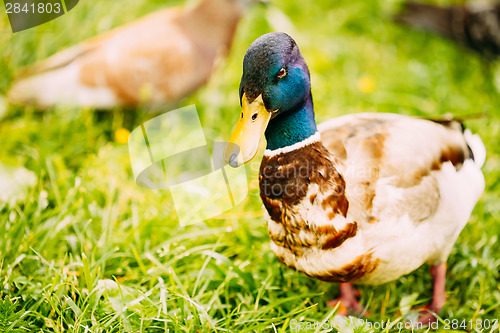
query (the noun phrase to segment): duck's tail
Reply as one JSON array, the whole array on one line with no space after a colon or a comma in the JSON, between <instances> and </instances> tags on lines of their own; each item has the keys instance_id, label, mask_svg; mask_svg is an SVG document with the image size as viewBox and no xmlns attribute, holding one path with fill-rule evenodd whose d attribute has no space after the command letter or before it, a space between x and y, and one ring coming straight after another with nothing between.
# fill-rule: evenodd
<instances>
[{"instance_id":1,"label":"duck's tail","mask_svg":"<svg viewBox=\"0 0 500 333\"><path fill-rule=\"evenodd\" d=\"M478 167L483 167L486 157L486 149L481 139L478 134L472 134L469 129L465 129L464 134L465 139L470 151L470 158L472 158Z\"/></svg>"},{"instance_id":2,"label":"duck's tail","mask_svg":"<svg viewBox=\"0 0 500 333\"><path fill-rule=\"evenodd\" d=\"M477 166L481 168L484 164L486 157L486 149L479 135L477 134L473 134L470 130L465 127L464 122L466 120L483 118L488 115L484 113L479 113L464 115L457 117L452 114L448 113L440 118L424 118L431 121L432 121L448 128L458 130L456 131L461 131L465 139L468 149L468 158L472 159Z\"/></svg>"},{"instance_id":3,"label":"duck's tail","mask_svg":"<svg viewBox=\"0 0 500 333\"><path fill-rule=\"evenodd\" d=\"M96 107L109 108L117 105L116 98L110 90L101 86L89 86L83 83L81 79L81 75L82 69L78 59L82 56L92 51L100 45L97 43L81 43L54 55L45 60L24 69L19 72L17 77L7 94L9 103L17 105L33 105L41 109L45 109L59 104L66 105Z\"/></svg>"},{"instance_id":4,"label":"duck's tail","mask_svg":"<svg viewBox=\"0 0 500 333\"><path fill-rule=\"evenodd\" d=\"M118 104L117 100L112 91L105 87L98 87L89 86L83 83L80 76L81 70L78 63L72 63L62 67L49 70L24 77L15 81L8 92L8 102L15 105L33 105L40 109L46 109L56 105L79 106L102 108L107 108L115 106Z\"/></svg>"}]
</instances>

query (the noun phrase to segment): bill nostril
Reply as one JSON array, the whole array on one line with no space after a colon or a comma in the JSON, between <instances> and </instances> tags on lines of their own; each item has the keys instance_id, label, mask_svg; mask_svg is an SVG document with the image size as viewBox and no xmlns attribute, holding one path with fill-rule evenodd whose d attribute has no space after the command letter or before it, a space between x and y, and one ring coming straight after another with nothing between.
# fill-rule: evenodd
<instances>
[{"instance_id":1,"label":"bill nostril","mask_svg":"<svg viewBox=\"0 0 500 333\"><path fill-rule=\"evenodd\" d=\"M234 168L238 167L238 163L237 158L238 154L236 153L232 153L229 159L229 165Z\"/></svg>"}]
</instances>

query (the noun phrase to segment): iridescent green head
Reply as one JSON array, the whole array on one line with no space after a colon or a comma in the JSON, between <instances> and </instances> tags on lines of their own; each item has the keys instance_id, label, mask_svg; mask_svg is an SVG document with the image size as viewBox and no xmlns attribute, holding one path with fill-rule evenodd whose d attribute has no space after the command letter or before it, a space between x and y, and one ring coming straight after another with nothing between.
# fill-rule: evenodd
<instances>
[{"instance_id":1,"label":"iridescent green head","mask_svg":"<svg viewBox=\"0 0 500 333\"><path fill-rule=\"evenodd\" d=\"M261 139L265 132L268 149L275 149L285 147L304 140L316 132L310 83L310 76L308 67L294 40L285 33L270 33L260 37L251 44L245 55L243 63L243 73L239 91L242 108L241 115L230 141L240 147L240 153L233 149L227 149L225 156L229 163L234 166L248 162L256 153Z\"/></svg>"}]
</instances>

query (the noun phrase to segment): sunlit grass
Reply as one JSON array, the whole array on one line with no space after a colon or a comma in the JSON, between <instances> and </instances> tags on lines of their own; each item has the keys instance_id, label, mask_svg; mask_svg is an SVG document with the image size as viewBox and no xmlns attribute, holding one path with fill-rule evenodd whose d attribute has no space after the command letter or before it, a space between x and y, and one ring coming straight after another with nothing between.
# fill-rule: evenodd
<instances>
[{"instance_id":1,"label":"sunlit grass","mask_svg":"<svg viewBox=\"0 0 500 333\"><path fill-rule=\"evenodd\" d=\"M256 178L259 160L247 167L251 179L249 196L244 202L220 218L185 227L179 226L170 193L140 189L133 181L127 147L116 133L123 129L132 130L151 115L141 110L135 113L120 110L104 113L91 110L57 108L43 113L31 109L11 108L0 124L0 160L4 163L24 166L36 173L38 180L26 199L13 205L0 204L0 279L1 283L0 330L59 332L117 332L122 331L169 332L292 332L291 320L318 321L331 319L336 311L326 306L326 301L337 296L338 286L317 281L285 268L270 251L266 224L263 219ZM295 1L275 0L266 7L255 7L241 23L230 57L221 66L207 86L179 105L197 104L207 140L225 140L239 114L238 88L243 55L250 42L267 31L286 29L295 37L310 67L317 120L321 121L341 114L366 111L393 112L421 116L486 114L483 118L467 120L466 125L483 138L488 150L485 172L487 189L455 246L448 262L448 301L442 313L443 320L491 320L500 317L499 267L500 201L499 96L485 67L477 57L439 38L398 27L388 19L395 7L390 1L381 6L378 1ZM6 17L0 19L0 95L5 93L18 69L76 42L163 6L182 2L146 1L83 1L69 14L42 27L12 36L7 30ZM369 307L369 321L400 320L409 307L426 304L431 296L431 279L425 266L397 281L376 287L361 287L362 302ZM355 332L370 331L359 327Z\"/></svg>"}]
</instances>

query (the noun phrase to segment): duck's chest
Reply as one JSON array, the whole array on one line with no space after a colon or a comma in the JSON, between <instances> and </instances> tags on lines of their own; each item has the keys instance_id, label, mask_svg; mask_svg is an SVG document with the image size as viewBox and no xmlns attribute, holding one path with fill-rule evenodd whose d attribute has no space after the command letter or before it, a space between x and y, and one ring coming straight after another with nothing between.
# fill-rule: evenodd
<instances>
[{"instance_id":1,"label":"duck's chest","mask_svg":"<svg viewBox=\"0 0 500 333\"><path fill-rule=\"evenodd\" d=\"M292 214L306 220L306 213L314 210L319 213L325 213L332 218L339 213L345 217L348 209L348 204L345 194L345 182L329 158L329 154L320 143L314 144L289 152L268 156L264 155L260 168L259 179L260 195L266 209L273 220L279 223L285 223L287 216ZM307 221L301 221L306 224L301 227L307 229L313 226Z\"/></svg>"},{"instance_id":2,"label":"duck's chest","mask_svg":"<svg viewBox=\"0 0 500 333\"><path fill-rule=\"evenodd\" d=\"M265 208L269 215L268 231L272 241L272 249L281 261L290 267L322 280L338 282L357 280L375 268L377 263L370 255L363 252L362 240L356 237L358 233L358 223L347 218L348 202L344 193L345 185L343 178L337 171L326 150L320 145L306 148L290 153L273 156L264 156L259 175L260 193Z\"/></svg>"}]
</instances>

